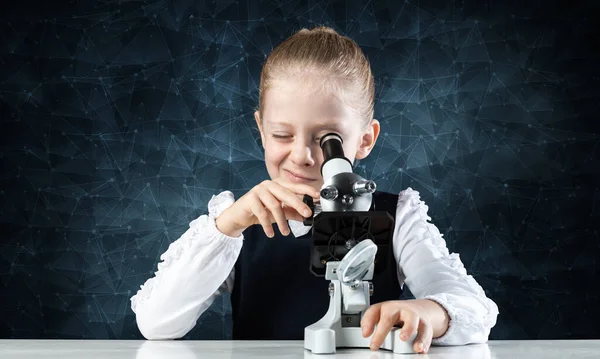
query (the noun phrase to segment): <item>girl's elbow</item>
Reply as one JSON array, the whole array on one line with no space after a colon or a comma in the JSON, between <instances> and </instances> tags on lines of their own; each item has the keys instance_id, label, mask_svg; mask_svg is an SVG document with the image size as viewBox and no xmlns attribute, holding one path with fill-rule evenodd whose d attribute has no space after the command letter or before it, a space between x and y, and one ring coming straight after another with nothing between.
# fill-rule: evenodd
<instances>
[{"instance_id":1,"label":"girl's elbow","mask_svg":"<svg viewBox=\"0 0 600 359\"><path fill-rule=\"evenodd\" d=\"M136 321L138 329L144 338L148 340L171 340L178 339L184 336L187 331L182 331L178 323L160 316L159 314L152 311L146 311L142 309L136 313Z\"/></svg>"}]
</instances>

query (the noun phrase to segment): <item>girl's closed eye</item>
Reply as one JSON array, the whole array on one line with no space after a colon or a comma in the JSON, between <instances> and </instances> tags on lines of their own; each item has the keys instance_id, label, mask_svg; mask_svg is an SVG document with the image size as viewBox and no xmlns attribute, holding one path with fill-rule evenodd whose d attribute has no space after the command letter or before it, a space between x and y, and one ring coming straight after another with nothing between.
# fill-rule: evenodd
<instances>
[{"instance_id":1,"label":"girl's closed eye","mask_svg":"<svg viewBox=\"0 0 600 359\"><path fill-rule=\"evenodd\" d=\"M272 137L276 139L288 139L292 137L291 135L283 134L272 134Z\"/></svg>"},{"instance_id":2,"label":"girl's closed eye","mask_svg":"<svg viewBox=\"0 0 600 359\"><path fill-rule=\"evenodd\" d=\"M291 135L281 134L272 134L272 137L276 139L282 139L280 140L290 139L294 136ZM314 141L318 143L322 137L321 135L314 138Z\"/></svg>"}]
</instances>

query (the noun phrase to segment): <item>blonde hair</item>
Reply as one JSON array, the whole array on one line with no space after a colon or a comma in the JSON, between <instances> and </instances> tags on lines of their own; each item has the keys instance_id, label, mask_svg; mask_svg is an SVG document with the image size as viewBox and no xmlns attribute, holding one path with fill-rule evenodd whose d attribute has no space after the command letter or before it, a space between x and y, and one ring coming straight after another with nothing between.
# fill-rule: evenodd
<instances>
[{"instance_id":1,"label":"blonde hair","mask_svg":"<svg viewBox=\"0 0 600 359\"><path fill-rule=\"evenodd\" d=\"M324 26L319 26L309 30L304 28L295 33L276 47L267 57L261 71L259 95L259 111L262 117L264 110L266 92L279 80L311 75L315 75L324 80L322 85L335 89L334 93L340 93L341 100L347 103L363 120L363 125L367 126L373 117L374 107L374 81L369 62L360 47L351 39L341 35L331 28Z\"/></svg>"}]
</instances>

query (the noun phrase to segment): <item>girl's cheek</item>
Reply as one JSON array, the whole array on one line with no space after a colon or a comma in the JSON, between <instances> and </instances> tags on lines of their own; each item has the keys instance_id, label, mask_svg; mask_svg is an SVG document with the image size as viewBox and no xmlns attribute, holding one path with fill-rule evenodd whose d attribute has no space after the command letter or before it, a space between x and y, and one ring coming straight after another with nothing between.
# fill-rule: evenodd
<instances>
[{"instance_id":1,"label":"girl's cheek","mask_svg":"<svg viewBox=\"0 0 600 359\"><path fill-rule=\"evenodd\" d=\"M276 161L280 160L284 157L285 153L285 146L278 146L274 145L276 146L271 146L267 148L267 160L272 161Z\"/></svg>"}]
</instances>

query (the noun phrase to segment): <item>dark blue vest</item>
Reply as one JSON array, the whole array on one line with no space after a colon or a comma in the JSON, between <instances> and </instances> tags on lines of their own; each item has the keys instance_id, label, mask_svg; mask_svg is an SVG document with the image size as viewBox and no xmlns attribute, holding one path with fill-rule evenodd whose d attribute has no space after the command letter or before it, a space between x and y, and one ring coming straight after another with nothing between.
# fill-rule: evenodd
<instances>
[{"instance_id":1,"label":"dark blue vest","mask_svg":"<svg viewBox=\"0 0 600 359\"><path fill-rule=\"evenodd\" d=\"M231 295L233 328L232 339L237 340L302 340L304 336L304 328L320 319L327 312L330 298L328 294L329 281L322 277L318 277L310 272L311 232L296 239L293 234L283 236L274 223L275 234L274 238L268 238L260 225L249 226L244 233L244 243L239 257L235 265L235 275L234 288ZM401 291L397 277L397 265L390 244L387 264L384 271L373 277L374 293L370 299L372 304L384 301L400 299ZM398 195L377 191L373 196L375 208L381 211L386 210L395 219Z\"/></svg>"}]
</instances>

